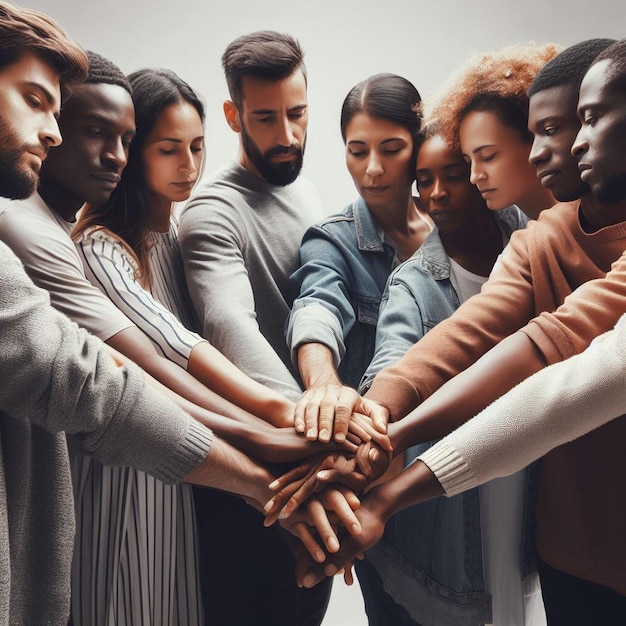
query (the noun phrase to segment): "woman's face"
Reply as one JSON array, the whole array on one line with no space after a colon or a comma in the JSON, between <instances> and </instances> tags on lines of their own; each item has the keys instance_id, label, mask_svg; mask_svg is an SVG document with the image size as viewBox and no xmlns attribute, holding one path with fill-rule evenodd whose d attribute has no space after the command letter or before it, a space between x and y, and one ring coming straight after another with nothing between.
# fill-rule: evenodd
<instances>
[{"instance_id":1,"label":"woman's face","mask_svg":"<svg viewBox=\"0 0 626 626\"><path fill-rule=\"evenodd\" d=\"M407 199L410 195L414 174L412 167L413 140L410 132L403 127L388 120L372 117L364 113L357 113L346 126L346 158L347 166L359 193L363 198L370 209L390 207L399 202L406 206Z\"/></svg>"},{"instance_id":2,"label":"woman's face","mask_svg":"<svg viewBox=\"0 0 626 626\"><path fill-rule=\"evenodd\" d=\"M455 233L462 229L477 211L486 211L487 207L479 191L469 180L469 167L460 151L450 147L440 136L436 135L427 139L422 145L417 157L416 180L419 193L423 205L440 231L444 233Z\"/></svg>"},{"instance_id":3,"label":"woman's face","mask_svg":"<svg viewBox=\"0 0 626 626\"><path fill-rule=\"evenodd\" d=\"M536 176L536 170L528 161L531 144L523 141L519 131L502 124L494 113L481 111L472 111L465 116L460 127L460 143L464 157L471 167L470 179L478 188L490 209L498 210L514 204L523 204L524 198L536 192L541 185Z\"/></svg>"},{"instance_id":4,"label":"woman's face","mask_svg":"<svg viewBox=\"0 0 626 626\"><path fill-rule=\"evenodd\" d=\"M196 109L187 102L173 104L164 109L146 138L142 155L145 184L151 196L158 202L180 202L188 198L200 172L204 148L204 132L201 119Z\"/></svg>"}]
</instances>

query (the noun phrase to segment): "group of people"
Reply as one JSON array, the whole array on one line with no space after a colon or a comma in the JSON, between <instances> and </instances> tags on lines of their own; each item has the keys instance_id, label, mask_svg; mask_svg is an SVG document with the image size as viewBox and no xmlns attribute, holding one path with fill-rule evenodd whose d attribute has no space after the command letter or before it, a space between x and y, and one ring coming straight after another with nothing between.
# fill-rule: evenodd
<instances>
[{"instance_id":1,"label":"group of people","mask_svg":"<svg viewBox=\"0 0 626 626\"><path fill-rule=\"evenodd\" d=\"M221 56L230 98L224 105L225 120L239 138L237 156L215 172L202 177L204 104L192 87L170 69L142 69L127 75L102 55L82 49L45 15L0 1L0 277L4 383L0 397L0 624L321 625L336 572L350 582L355 567L371 626L620 624L626 620L626 514L619 475L624 475L626 314L626 40L593 39L562 50L556 44L518 46L474 57L424 102L412 82L392 73L374 75L350 89L340 111L340 129L358 198L337 214L324 208L313 183L301 175L308 124L307 76L302 49L293 36L264 30L238 37Z\"/></svg>"}]
</instances>

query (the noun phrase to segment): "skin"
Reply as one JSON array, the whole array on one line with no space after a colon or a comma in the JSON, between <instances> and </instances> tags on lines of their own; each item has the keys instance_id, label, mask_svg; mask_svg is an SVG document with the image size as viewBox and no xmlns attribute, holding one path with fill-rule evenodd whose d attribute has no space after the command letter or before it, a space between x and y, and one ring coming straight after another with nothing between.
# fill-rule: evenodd
<instances>
[{"instance_id":1,"label":"skin","mask_svg":"<svg viewBox=\"0 0 626 626\"><path fill-rule=\"evenodd\" d=\"M482 111L472 111L465 116L460 126L460 137L461 149L471 168L470 181L477 186L490 209L497 210L515 204L532 219L536 219L540 211L553 205L554 199L549 191L542 187L536 176L535 168L528 163L530 145L524 141L518 131L502 124L494 113Z\"/></svg>"},{"instance_id":2,"label":"skin","mask_svg":"<svg viewBox=\"0 0 626 626\"><path fill-rule=\"evenodd\" d=\"M581 84L577 113L582 125L572 148L572 153L578 160L582 180L589 185L594 194L601 202L610 203L620 202L626 199L626 168L623 161L626 157L623 140L626 132L626 96L614 87L610 71L612 60L606 59L591 66Z\"/></svg>"},{"instance_id":3,"label":"skin","mask_svg":"<svg viewBox=\"0 0 626 626\"><path fill-rule=\"evenodd\" d=\"M85 202L100 204L106 202L119 182L122 172L127 163L129 146L135 133L134 108L130 94L123 88L117 85L98 83L86 83L76 87L64 107L59 123L64 139L62 146L51 151L41 175L42 184L41 195L66 221L73 221L76 213Z\"/></svg>"},{"instance_id":4,"label":"skin","mask_svg":"<svg viewBox=\"0 0 626 626\"><path fill-rule=\"evenodd\" d=\"M441 240L448 255L470 272L484 276L489 274L498 255L502 249L502 236L478 189L469 180L469 168L460 151L450 147L441 137L436 135L425 140L421 147L417 157L416 180L422 202L438 229Z\"/></svg>"},{"instance_id":5,"label":"skin","mask_svg":"<svg viewBox=\"0 0 626 626\"><path fill-rule=\"evenodd\" d=\"M397 245L401 258L408 258L428 236L431 222L426 214L418 209L413 199L411 189L414 178L413 165L413 139L411 133L404 127L389 120L376 117L361 112L354 115L345 128L347 168L359 193L365 201L375 221ZM326 442L333 438L337 441L343 441L349 428L352 414L356 411L369 415L380 432L385 432L387 417L378 406L363 400L356 391L343 385L337 373L331 350L323 344L311 342L300 346L298 350L298 366L306 390L296 407L295 424L297 430L304 433L308 439Z\"/></svg>"},{"instance_id":6,"label":"skin","mask_svg":"<svg viewBox=\"0 0 626 626\"><path fill-rule=\"evenodd\" d=\"M189 103L185 101L168 106L160 115L151 131L147 134L142 150L142 155L144 182L149 192L149 203L153 210L152 230L160 232L168 232L172 203L187 200L200 173L204 150L204 131L201 119L196 109Z\"/></svg>"},{"instance_id":7,"label":"skin","mask_svg":"<svg viewBox=\"0 0 626 626\"><path fill-rule=\"evenodd\" d=\"M299 148L302 153L304 148L308 123L308 105L306 80L302 71L298 70L283 80L271 81L249 76L242 78L243 96L240 109L230 100L225 102L223 106L226 120L231 129L240 135L237 161L251 173L261 179L265 178L245 150L242 133L246 133L253 145L261 155L273 151L280 152L269 158L270 163L277 166L283 163L293 162L298 158L297 151L286 151L291 147Z\"/></svg>"},{"instance_id":8,"label":"skin","mask_svg":"<svg viewBox=\"0 0 626 626\"><path fill-rule=\"evenodd\" d=\"M0 159L2 163L2 182L8 174L15 183L3 182L2 195L20 198L28 197L36 188L42 163L50 148L61 144L61 136L57 121L61 103L59 75L40 55L30 52L25 52L18 61L2 68L0 72L0 131L2 135L2 146L0 150Z\"/></svg>"}]
</instances>

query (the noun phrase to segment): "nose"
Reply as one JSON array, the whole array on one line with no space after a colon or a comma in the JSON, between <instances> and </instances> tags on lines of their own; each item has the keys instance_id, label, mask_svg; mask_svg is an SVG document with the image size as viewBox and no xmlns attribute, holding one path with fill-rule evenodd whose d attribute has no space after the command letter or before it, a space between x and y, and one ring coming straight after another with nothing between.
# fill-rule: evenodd
<instances>
[{"instance_id":1,"label":"nose","mask_svg":"<svg viewBox=\"0 0 626 626\"><path fill-rule=\"evenodd\" d=\"M381 160L379 156L376 151L372 150L369 155L368 158L366 170L366 174L372 177L375 177L383 173L384 171Z\"/></svg>"},{"instance_id":2,"label":"nose","mask_svg":"<svg viewBox=\"0 0 626 626\"><path fill-rule=\"evenodd\" d=\"M470 182L475 185L486 177L484 172L476 162L472 160L470 167Z\"/></svg>"},{"instance_id":3,"label":"nose","mask_svg":"<svg viewBox=\"0 0 626 626\"><path fill-rule=\"evenodd\" d=\"M576 137L571 149L571 153L575 158L579 158L588 151L589 147L588 141L585 136L584 129L582 127Z\"/></svg>"},{"instance_id":4,"label":"nose","mask_svg":"<svg viewBox=\"0 0 626 626\"><path fill-rule=\"evenodd\" d=\"M51 113L45 116L45 122L39 134L40 141L48 147L56 147L62 143L62 138L58 124L58 122L54 115Z\"/></svg>"},{"instance_id":5,"label":"nose","mask_svg":"<svg viewBox=\"0 0 626 626\"><path fill-rule=\"evenodd\" d=\"M529 155L529 163L534 166L536 166L548 159L549 153L545 145L535 137L534 141L533 141Z\"/></svg>"},{"instance_id":6,"label":"nose","mask_svg":"<svg viewBox=\"0 0 626 626\"><path fill-rule=\"evenodd\" d=\"M282 146L287 147L291 146L294 142L294 130L291 122L287 116L285 116L280 124L279 123L278 135L276 139L276 143Z\"/></svg>"},{"instance_id":7,"label":"nose","mask_svg":"<svg viewBox=\"0 0 626 626\"><path fill-rule=\"evenodd\" d=\"M195 174L197 170L196 162L194 158L194 153L191 152L191 150L182 151L183 157L179 166L180 171L187 176L191 176Z\"/></svg>"},{"instance_id":8,"label":"nose","mask_svg":"<svg viewBox=\"0 0 626 626\"><path fill-rule=\"evenodd\" d=\"M114 166L118 169L122 169L126 166L128 159L128 147L120 136L108 142L102 155L103 160Z\"/></svg>"},{"instance_id":9,"label":"nose","mask_svg":"<svg viewBox=\"0 0 626 626\"><path fill-rule=\"evenodd\" d=\"M440 200L444 198L448 195L445 186L441 180L437 178L435 178L432 191L430 195L431 199L435 201Z\"/></svg>"}]
</instances>

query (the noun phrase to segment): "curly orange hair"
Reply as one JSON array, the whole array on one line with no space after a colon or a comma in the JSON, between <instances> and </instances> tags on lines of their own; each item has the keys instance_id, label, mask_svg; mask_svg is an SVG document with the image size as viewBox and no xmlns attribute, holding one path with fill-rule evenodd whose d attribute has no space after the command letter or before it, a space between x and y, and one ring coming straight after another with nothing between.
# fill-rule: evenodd
<instances>
[{"instance_id":1,"label":"curly orange hair","mask_svg":"<svg viewBox=\"0 0 626 626\"><path fill-rule=\"evenodd\" d=\"M533 44L510 46L499 51L474 55L448 79L445 84L426 98L423 105L424 119L428 121L437 120L440 134L449 144L459 147L459 128L464 116L472 110L473 102L486 95L495 100L499 99L512 101L525 110L527 116L528 104L527 91L536 73L560 51L561 47L553 43L538 46Z\"/></svg>"}]
</instances>

